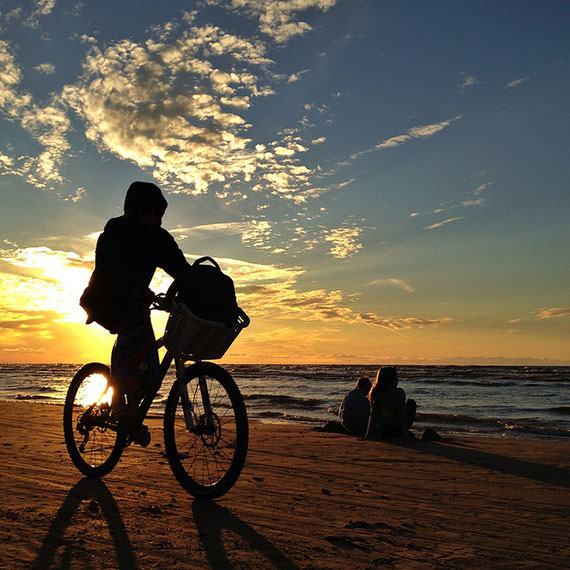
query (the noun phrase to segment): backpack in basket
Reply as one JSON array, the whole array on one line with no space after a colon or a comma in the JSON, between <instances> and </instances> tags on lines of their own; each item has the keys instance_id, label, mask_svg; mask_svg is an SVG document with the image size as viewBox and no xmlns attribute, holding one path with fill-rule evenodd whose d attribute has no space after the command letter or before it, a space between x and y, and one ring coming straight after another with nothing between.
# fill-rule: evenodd
<instances>
[{"instance_id":1,"label":"backpack in basket","mask_svg":"<svg viewBox=\"0 0 570 570\"><path fill-rule=\"evenodd\" d=\"M197 317L207 320L223 323L229 326L234 324L238 318L238 308L233 280L222 272L216 261L210 257L203 257L196 260L184 275L184 279L178 289L176 296L177 301L187 306ZM204 264L207 260L214 265Z\"/></svg>"}]
</instances>

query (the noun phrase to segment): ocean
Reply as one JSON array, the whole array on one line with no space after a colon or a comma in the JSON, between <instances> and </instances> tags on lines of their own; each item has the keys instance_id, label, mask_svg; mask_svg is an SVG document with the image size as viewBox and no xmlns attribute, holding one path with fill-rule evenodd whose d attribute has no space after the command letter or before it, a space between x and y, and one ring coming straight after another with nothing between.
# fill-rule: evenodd
<instances>
[{"instance_id":1,"label":"ocean","mask_svg":"<svg viewBox=\"0 0 570 570\"><path fill-rule=\"evenodd\" d=\"M566 440L570 439L570 367L496 366L398 366L399 386L404 389L408 398L414 398L418 405L418 413L412 431L419 435L428 426L443 435L489 435L493 436ZM337 409L344 394L352 389L359 376L374 377L377 367L364 365L223 365L235 379L246 401L249 417L257 421L277 423L299 423L318 426L336 418ZM0 364L0 400L21 400L57 404L63 403L69 382L79 365L67 364ZM161 412L175 376L172 367L153 405L152 411Z\"/></svg>"}]
</instances>

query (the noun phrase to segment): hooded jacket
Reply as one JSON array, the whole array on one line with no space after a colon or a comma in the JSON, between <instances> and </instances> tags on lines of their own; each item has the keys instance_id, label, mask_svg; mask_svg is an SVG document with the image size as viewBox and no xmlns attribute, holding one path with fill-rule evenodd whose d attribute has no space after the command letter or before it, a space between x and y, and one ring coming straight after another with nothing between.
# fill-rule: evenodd
<instances>
[{"instance_id":1,"label":"hooded jacket","mask_svg":"<svg viewBox=\"0 0 570 570\"><path fill-rule=\"evenodd\" d=\"M144 294L150 283L157 267L161 268L174 279L189 266L182 252L170 234L160 226L147 226L138 220L137 213L146 211L151 207L163 214L167 206L167 202L158 187L151 183L135 182L128 189L124 205L125 215L109 220L98 239L95 254L95 267L88 286L81 297L80 303L87 313L87 324L96 321L112 333L118 332L122 322L132 314L134 299L137 294Z\"/></svg>"}]
</instances>

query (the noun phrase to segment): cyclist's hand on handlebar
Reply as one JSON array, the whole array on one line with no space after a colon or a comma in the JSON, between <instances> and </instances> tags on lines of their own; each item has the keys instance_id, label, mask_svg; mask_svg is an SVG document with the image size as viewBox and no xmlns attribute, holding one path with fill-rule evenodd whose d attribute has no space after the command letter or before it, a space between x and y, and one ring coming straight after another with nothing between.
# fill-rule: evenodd
<instances>
[{"instance_id":1,"label":"cyclist's hand on handlebar","mask_svg":"<svg viewBox=\"0 0 570 570\"><path fill-rule=\"evenodd\" d=\"M170 311L171 299L167 298L166 294L161 293L159 294L154 294L151 307L152 308L165 311Z\"/></svg>"}]
</instances>

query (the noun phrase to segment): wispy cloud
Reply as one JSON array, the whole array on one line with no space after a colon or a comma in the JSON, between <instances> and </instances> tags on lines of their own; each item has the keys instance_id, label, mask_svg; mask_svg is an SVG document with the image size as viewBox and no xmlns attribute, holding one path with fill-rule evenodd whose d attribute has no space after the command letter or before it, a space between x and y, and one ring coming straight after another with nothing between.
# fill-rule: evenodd
<instances>
[{"instance_id":1,"label":"wispy cloud","mask_svg":"<svg viewBox=\"0 0 570 570\"><path fill-rule=\"evenodd\" d=\"M458 216L456 217L448 218L448 219L432 224L423 228L425 230L432 230L443 226L450 223L463 219L463 216Z\"/></svg>"},{"instance_id":2,"label":"wispy cloud","mask_svg":"<svg viewBox=\"0 0 570 570\"><path fill-rule=\"evenodd\" d=\"M460 88L465 89L481 83L477 78L472 75L462 74L462 79L460 84Z\"/></svg>"},{"instance_id":3,"label":"wispy cloud","mask_svg":"<svg viewBox=\"0 0 570 570\"><path fill-rule=\"evenodd\" d=\"M18 122L43 149L37 156L18 156L8 162L4 160L0 166L5 168L4 172L25 177L29 183L41 188L46 188L53 184L63 182L60 170L66 152L70 147L67 139L70 123L58 97L53 95L49 104L41 106L34 103L30 94L20 88L22 73L7 41L0 40L0 109L10 120Z\"/></svg>"},{"instance_id":4,"label":"wispy cloud","mask_svg":"<svg viewBox=\"0 0 570 570\"><path fill-rule=\"evenodd\" d=\"M378 143L375 148L378 149L392 148L397 147L414 139L428 138L438 133L455 122L461 119L461 114L453 118L437 123L413 127L407 131L407 133L395 136Z\"/></svg>"},{"instance_id":5,"label":"wispy cloud","mask_svg":"<svg viewBox=\"0 0 570 570\"><path fill-rule=\"evenodd\" d=\"M24 25L34 29L38 27L40 18L49 15L52 11L55 6L56 2L55 0L35 0L31 2L34 6L32 12L26 17L24 21Z\"/></svg>"},{"instance_id":6,"label":"wispy cloud","mask_svg":"<svg viewBox=\"0 0 570 570\"><path fill-rule=\"evenodd\" d=\"M352 325L366 325L394 331L399 331L413 328L436 327L452 323L453 319L447 317L435 318L425 318L410 316L382 316L372 312L359 312L354 310L342 291L330 291L323 289L318 289L303 291L297 289L295 281L290 281L284 282L275 282L263 284L255 284L238 287L237 291L245 306L251 307L251 311L259 317L271 317L276 319L309 321L336 322Z\"/></svg>"},{"instance_id":7,"label":"wispy cloud","mask_svg":"<svg viewBox=\"0 0 570 570\"><path fill-rule=\"evenodd\" d=\"M287 83L293 83L301 80L302 75L307 73L311 70L302 70L300 71L290 75L287 80Z\"/></svg>"},{"instance_id":8,"label":"wispy cloud","mask_svg":"<svg viewBox=\"0 0 570 570\"><path fill-rule=\"evenodd\" d=\"M505 87L506 88L511 88L519 86L528 81L531 78L528 76L525 77L516 79L508 83Z\"/></svg>"},{"instance_id":9,"label":"wispy cloud","mask_svg":"<svg viewBox=\"0 0 570 570\"><path fill-rule=\"evenodd\" d=\"M491 184L492 183L488 182L480 185L471 193L476 196L477 196L484 192Z\"/></svg>"},{"instance_id":10,"label":"wispy cloud","mask_svg":"<svg viewBox=\"0 0 570 570\"><path fill-rule=\"evenodd\" d=\"M402 289L407 292L414 292L414 288L409 285L405 280L394 278L388 278L386 279L379 279L373 281L369 284L374 286L378 285L383 286L393 286Z\"/></svg>"},{"instance_id":11,"label":"wispy cloud","mask_svg":"<svg viewBox=\"0 0 570 570\"><path fill-rule=\"evenodd\" d=\"M90 259L82 257L76 253L52 249L46 246L21 248L15 246L0 250L0 306L17 314L24 308L30 318L41 319L45 312L50 314L50 320L64 320L68 322L84 322L85 314L78 304L78 300L89 279L92 263Z\"/></svg>"},{"instance_id":12,"label":"wispy cloud","mask_svg":"<svg viewBox=\"0 0 570 570\"><path fill-rule=\"evenodd\" d=\"M75 84L69 84L46 105L35 105L30 94L20 88L23 75L7 42L0 40L0 111L11 120L17 120L45 149L36 156L9 156L5 148L1 154L11 159L0 164L4 173L25 176L30 183L45 189L62 183L61 166L71 150L66 138L71 125L67 114L75 112L85 127L85 136L101 149L133 163L153 176L166 190L196 195L206 193L213 184L216 194L228 203L248 197L238 186L245 183L249 190L289 199L298 191L309 188L312 170L300 160L311 144L318 144L325 139L319 136L312 143L304 141L291 130L278 133L273 140L254 141L251 137L252 126L245 115L257 99L272 96L280 84L299 79L308 69L287 76L273 71L275 64L268 56L268 47L272 42L283 43L312 29L303 19L304 12L325 11L335 5L335 0L300 0L270 3L253 0L234 0L218 4L236 12L238 16L257 20L263 36L241 37L214 25L196 25L196 12L185 12L180 20L151 28L146 39L137 42L125 39L101 48L94 37L77 36L89 50L83 62L83 72ZM55 6L55 0L37 0L32 14L20 11L12 16L26 20L35 26L39 17L49 15ZM51 74L56 70L52 64L44 63L35 67L36 73Z\"/></svg>"},{"instance_id":13,"label":"wispy cloud","mask_svg":"<svg viewBox=\"0 0 570 570\"><path fill-rule=\"evenodd\" d=\"M12 245L0 251L0 328L3 334L0 343L0 350L32 350L39 340L53 340L58 323L82 323L86 317L78 304L78 299L89 278L93 259L83 258L76 253L51 249L45 246L21 248ZM240 303L251 316L257 318L273 318L283 321L294 320L371 326L397 331L418 327L435 327L451 323L451 318L425 318L413 316L382 316L372 312L360 312L353 308L353 298L339 290L313 289L305 290L299 287L298 280L305 273L302 268L253 263L235 259L219 258L219 264L234 280ZM159 272L151 285L161 291L169 280Z\"/></svg>"},{"instance_id":14,"label":"wispy cloud","mask_svg":"<svg viewBox=\"0 0 570 570\"><path fill-rule=\"evenodd\" d=\"M228 6L232 9L257 19L259 23L259 30L273 39L276 43L284 43L296 36L303 35L312 29L310 24L299 19L298 14L309 9L326 11L336 4L336 0L286 0L278 2L268 2L264 0L232 0L228 3L217 0L211 0L211 2Z\"/></svg>"},{"instance_id":15,"label":"wispy cloud","mask_svg":"<svg viewBox=\"0 0 570 570\"><path fill-rule=\"evenodd\" d=\"M64 198L64 201L70 201L74 203L76 203L84 199L87 193L86 189L82 187L80 187L76 189L76 190L73 194L69 196Z\"/></svg>"},{"instance_id":16,"label":"wispy cloud","mask_svg":"<svg viewBox=\"0 0 570 570\"><path fill-rule=\"evenodd\" d=\"M34 67L34 71L35 71L40 74L45 75L51 75L55 74L55 67L53 64L49 63L43 63Z\"/></svg>"},{"instance_id":17,"label":"wispy cloud","mask_svg":"<svg viewBox=\"0 0 570 570\"><path fill-rule=\"evenodd\" d=\"M537 314L538 319L544 319L561 318L570 317L570 307L553 307L555 308L541 309Z\"/></svg>"},{"instance_id":18,"label":"wispy cloud","mask_svg":"<svg viewBox=\"0 0 570 570\"><path fill-rule=\"evenodd\" d=\"M343 259L355 255L363 247L359 240L362 233L362 228L354 226L332 229L327 231L324 236L324 240L333 244L329 252L331 256L339 259Z\"/></svg>"},{"instance_id":19,"label":"wispy cloud","mask_svg":"<svg viewBox=\"0 0 570 570\"><path fill-rule=\"evenodd\" d=\"M172 234L177 235L181 239L198 235L210 235L214 234L229 235L233 235L240 234L248 229L250 223L244 222L226 222L222 223L217 223L200 225L189 227L179 227L169 230Z\"/></svg>"},{"instance_id":20,"label":"wispy cloud","mask_svg":"<svg viewBox=\"0 0 570 570\"><path fill-rule=\"evenodd\" d=\"M85 123L87 137L100 147L151 172L160 183L172 191L197 195L206 193L212 184L217 184L221 198L232 182L246 182L253 191L269 193L289 199L291 194L308 185L311 169L301 163L299 157L309 149L298 135L285 131L273 141L257 143L247 136L251 126L243 116L256 99L273 95L275 75L268 70L274 63L268 58L266 45L258 40L239 37L212 25L187 27L172 24L155 30L156 37L140 43L124 40L101 50L94 44L86 58L82 77L76 84L65 87L64 99Z\"/></svg>"},{"instance_id":21,"label":"wispy cloud","mask_svg":"<svg viewBox=\"0 0 570 570\"><path fill-rule=\"evenodd\" d=\"M325 187L312 187L306 190L302 190L296 193L293 198L296 203L303 203L307 201L307 199L314 198L318 198L327 193L335 190L339 190L344 188L352 184L356 180L353 178L337 183L335 183Z\"/></svg>"},{"instance_id":22,"label":"wispy cloud","mask_svg":"<svg viewBox=\"0 0 570 570\"><path fill-rule=\"evenodd\" d=\"M454 210L475 207L481 207L486 206L487 202L483 195L486 190L491 186L491 182L487 182L480 185L473 190L467 192L467 197L459 202L449 203L442 204L438 207L422 213L415 211L409 214L409 218L413 219L418 217L427 215L440 214ZM465 216L454 216L422 228L428 230L435 229L445 224L460 220Z\"/></svg>"}]
</instances>

